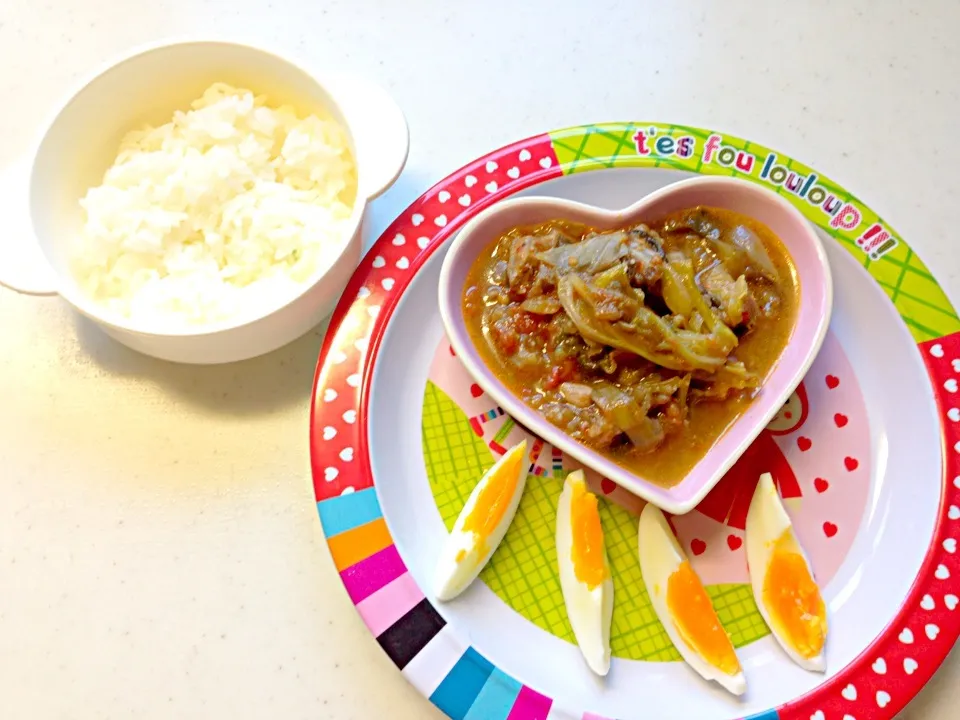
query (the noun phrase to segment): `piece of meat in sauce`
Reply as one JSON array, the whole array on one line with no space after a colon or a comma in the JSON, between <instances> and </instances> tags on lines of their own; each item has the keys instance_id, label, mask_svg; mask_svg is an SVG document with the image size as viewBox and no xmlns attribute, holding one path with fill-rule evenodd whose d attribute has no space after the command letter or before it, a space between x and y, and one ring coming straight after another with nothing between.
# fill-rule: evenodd
<instances>
[{"instance_id":1,"label":"piece of meat in sauce","mask_svg":"<svg viewBox=\"0 0 960 720\"><path fill-rule=\"evenodd\" d=\"M713 215L706 209L702 207L696 207L682 213L678 216L672 218L663 224L663 230L667 232L674 232L689 229L701 237L711 240L719 240L721 236L719 225Z\"/></svg>"},{"instance_id":2,"label":"piece of meat in sauce","mask_svg":"<svg viewBox=\"0 0 960 720\"><path fill-rule=\"evenodd\" d=\"M514 356L520 349L522 343L527 335L535 331L539 327L534 315L521 310L519 305L514 304L494 305L485 310L485 323L490 330L489 338L495 348L506 356Z\"/></svg>"},{"instance_id":3,"label":"piece of meat in sauce","mask_svg":"<svg viewBox=\"0 0 960 720\"><path fill-rule=\"evenodd\" d=\"M661 280L663 270L663 264L665 255L661 238L653 231L644 225L640 225L628 231L635 241L631 244L630 259L630 267L635 285L639 287L651 287Z\"/></svg>"},{"instance_id":4,"label":"piece of meat in sauce","mask_svg":"<svg viewBox=\"0 0 960 720\"><path fill-rule=\"evenodd\" d=\"M608 449L621 438L622 434L620 430L604 416L602 412L592 403L585 407L578 407L568 402L552 401L543 404L540 409L545 418L575 439L589 446L601 449Z\"/></svg>"},{"instance_id":5,"label":"piece of meat in sauce","mask_svg":"<svg viewBox=\"0 0 960 720\"><path fill-rule=\"evenodd\" d=\"M555 248L565 237L556 229L540 235L524 235L513 239L510 246L506 272L508 285L512 296L517 299L525 298L536 285L540 284L540 293L544 291L544 284L548 284L552 275L549 268L544 269L537 255L543 252Z\"/></svg>"},{"instance_id":6,"label":"piece of meat in sauce","mask_svg":"<svg viewBox=\"0 0 960 720\"><path fill-rule=\"evenodd\" d=\"M559 245L539 253L537 258L560 274L575 272L585 275L595 275L610 269L620 262L625 262L629 270L631 279L636 287L650 286L658 281L662 275L663 251L659 237L645 226L641 225L632 229L590 234L578 242Z\"/></svg>"},{"instance_id":7,"label":"piece of meat in sauce","mask_svg":"<svg viewBox=\"0 0 960 720\"><path fill-rule=\"evenodd\" d=\"M735 328L743 326L748 328L752 326L758 311L758 306L743 275L734 280L730 274L722 264L717 263L700 273L698 280L704 292L708 294L719 310L721 318L728 327Z\"/></svg>"}]
</instances>

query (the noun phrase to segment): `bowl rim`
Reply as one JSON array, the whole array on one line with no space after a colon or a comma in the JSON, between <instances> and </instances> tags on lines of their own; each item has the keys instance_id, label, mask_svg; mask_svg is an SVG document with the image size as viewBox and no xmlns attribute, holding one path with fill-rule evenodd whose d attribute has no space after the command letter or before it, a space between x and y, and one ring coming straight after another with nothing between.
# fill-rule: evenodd
<instances>
[{"instance_id":1,"label":"bowl rim","mask_svg":"<svg viewBox=\"0 0 960 720\"><path fill-rule=\"evenodd\" d=\"M831 269L823 246L815 230L796 208L775 192L741 179L719 176L697 176L665 185L624 208L610 210L595 205L549 196L533 196L505 199L480 212L467 222L452 241L442 264L438 286L439 311L448 339L470 376L518 422L570 455L585 466L609 478L629 492L673 514L684 514L694 509L748 448L800 383L815 359L825 338L833 308L833 286ZM792 341L799 322L800 312L805 304L818 304L823 310L816 323L812 341L801 361L755 425L747 430L733 451L697 486L689 486L692 492L676 498L678 489L685 484L685 478L667 488L640 476L574 439L542 418L510 390L487 365L460 320L460 299L462 288L452 288L454 267L459 256L476 241L473 232L493 217L519 207L549 207L559 213L578 213L600 218L612 226L640 213L646 207L680 190L699 186L725 186L725 190L754 195L777 206L777 210L791 217L812 249L815 259L813 272L820 274L819 293L803 292L802 278L797 277L801 288L798 314L787 345ZM744 416L741 412L715 440L715 445L736 426ZM694 465L698 465L714 450L712 445ZM782 350L769 373L774 372L782 357Z\"/></svg>"},{"instance_id":2,"label":"bowl rim","mask_svg":"<svg viewBox=\"0 0 960 720\"><path fill-rule=\"evenodd\" d=\"M351 247L359 241L368 199L361 190L356 136L347 112L341 105L334 90L335 85L286 54L262 43L228 37L181 35L137 45L99 64L91 71L73 83L41 126L42 130L33 145L29 161L28 198L32 229L33 189L37 160L50 132L70 105L95 82L115 68L150 53L191 45L218 45L234 47L270 56L300 72L325 92L335 110L343 119L343 127L350 139L357 171L357 195L352 207L349 222L343 232L339 249L323 267L315 270L300 286L297 292L282 298L282 302L258 313L240 315L215 322L155 329L111 311L85 295L80 289L75 279L57 268L34 232L33 237L23 240L37 245L57 284L56 293L82 314L104 326L143 337L164 338L201 338L247 327L280 313L322 283Z\"/></svg>"}]
</instances>

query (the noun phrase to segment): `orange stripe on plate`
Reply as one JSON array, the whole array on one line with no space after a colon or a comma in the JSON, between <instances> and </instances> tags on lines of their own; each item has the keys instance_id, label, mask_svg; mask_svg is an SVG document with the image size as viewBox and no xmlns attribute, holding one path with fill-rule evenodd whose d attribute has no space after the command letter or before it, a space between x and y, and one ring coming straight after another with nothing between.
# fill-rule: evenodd
<instances>
[{"instance_id":1,"label":"orange stripe on plate","mask_svg":"<svg viewBox=\"0 0 960 720\"><path fill-rule=\"evenodd\" d=\"M341 571L358 563L392 544L392 541L383 517L328 539L328 544L337 570Z\"/></svg>"}]
</instances>

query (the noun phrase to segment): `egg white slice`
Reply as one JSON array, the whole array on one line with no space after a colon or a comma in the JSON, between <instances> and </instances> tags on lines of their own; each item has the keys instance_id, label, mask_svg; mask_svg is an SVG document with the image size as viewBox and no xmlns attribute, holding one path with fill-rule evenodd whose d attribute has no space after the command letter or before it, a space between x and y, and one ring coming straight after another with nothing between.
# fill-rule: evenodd
<instances>
[{"instance_id":1,"label":"egg white slice","mask_svg":"<svg viewBox=\"0 0 960 720\"><path fill-rule=\"evenodd\" d=\"M556 523L556 542L560 582L566 609L577 643L588 666L596 675L605 676L609 671L611 658L610 647L610 628L613 610L614 588L604 543L602 550L604 579L592 588L578 577L574 559L574 542L581 542L573 525L572 502L577 491L582 492L587 491L583 471L574 471L567 476L558 504Z\"/></svg>"},{"instance_id":2,"label":"egg white slice","mask_svg":"<svg viewBox=\"0 0 960 720\"><path fill-rule=\"evenodd\" d=\"M521 499L527 477L526 441L522 441L504 454L482 477L470 495L441 549L434 576L434 594L439 601L451 601L464 591L479 574L496 550L513 520ZM497 511L500 517L486 535L479 534L471 529L465 529L469 520L473 523L483 519L472 516L479 500L489 490L495 493L498 487L509 491L497 495Z\"/></svg>"},{"instance_id":3,"label":"egg white slice","mask_svg":"<svg viewBox=\"0 0 960 720\"><path fill-rule=\"evenodd\" d=\"M761 476L750 505L746 525L745 542L751 583L756 604L764 620L779 644L790 658L801 667L811 671L826 672L825 647L816 656L809 658L802 656L789 642L779 624L773 620L764 595L764 585L775 544L785 533L789 548L803 559L811 578L815 580L809 561L794 533L791 520L784 507L771 475L767 472Z\"/></svg>"},{"instance_id":4,"label":"egg white slice","mask_svg":"<svg viewBox=\"0 0 960 720\"><path fill-rule=\"evenodd\" d=\"M730 675L709 662L693 647L687 643L675 621L668 605L667 592L669 578L688 560L676 539L662 511L651 504L647 504L641 514L638 529L638 551L643 579L656 614L674 645L688 665L706 680L715 681L734 695L742 695L746 689L746 682L742 670Z\"/></svg>"}]
</instances>

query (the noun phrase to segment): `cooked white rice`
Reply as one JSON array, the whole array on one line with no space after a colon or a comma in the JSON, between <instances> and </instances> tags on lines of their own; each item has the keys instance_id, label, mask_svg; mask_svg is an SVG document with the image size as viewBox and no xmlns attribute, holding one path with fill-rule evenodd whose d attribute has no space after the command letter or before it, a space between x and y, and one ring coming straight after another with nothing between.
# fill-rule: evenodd
<instances>
[{"instance_id":1,"label":"cooked white rice","mask_svg":"<svg viewBox=\"0 0 960 720\"><path fill-rule=\"evenodd\" d=\"M99 187L91 188L81 202L86 221L74 255L74 268L82 288L98 302L123 315L156 326L209 324L260 312L281 304L319 268L333 262L344 244L357 189L356 168L344 130L333 120L310 116L300 119L292 107L269 108L265 98L224 84L214 84L185 112L177 111L170 124L130 132L122 140L117 159Z\"/></svg>"}]
</instances>

